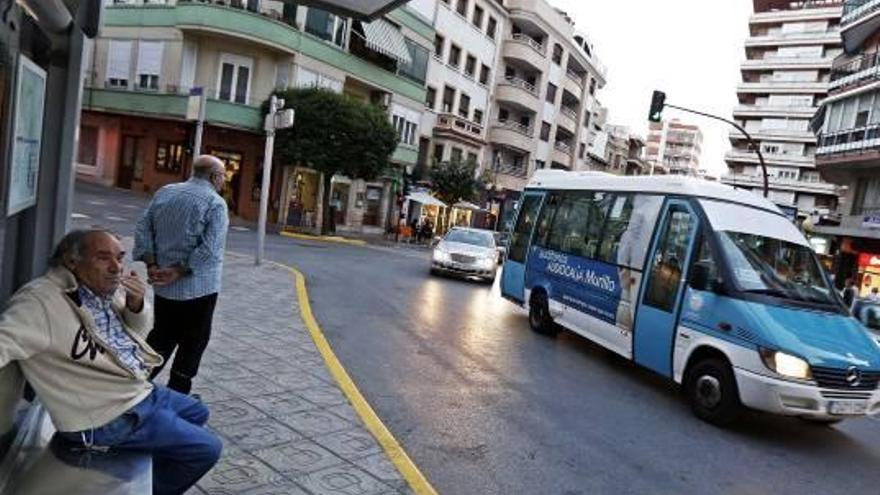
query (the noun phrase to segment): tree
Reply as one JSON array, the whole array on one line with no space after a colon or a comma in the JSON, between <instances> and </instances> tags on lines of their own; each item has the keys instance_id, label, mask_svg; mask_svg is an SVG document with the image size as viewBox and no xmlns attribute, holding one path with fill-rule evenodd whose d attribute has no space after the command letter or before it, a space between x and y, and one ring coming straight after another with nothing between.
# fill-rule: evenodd
<instances>
[{"instance_id":1,"label":"tree","mask_svg":"<svg viewBox=\"0 0 880 495\"><path fill-rule=\"evenodd\" d=\"M385 171L398 142L397 133L382 108L356 99L350 96L316 88L292 89L278 92L277 96L285 100L285 107L295 109L296 122L292 128L278 131L276 135L275 154L286 163L296 163L315 169L323 174L322 221L321 234L329 233L331 223L330 202L332 177L337 174L356 179L373 180ZM263 110L268 112L268 104Z\"/></svg>"},{"instance_id":2,"label":"tree","mask_svg":"<svg viewBox=\"0 0 880 495\"><path fill-rule=\"evenodd\" d=\"M476 175L477 163L471 160L464 162L460 160L453 160L448 162L435 164L431 169L430 176L432 187L438 198L450 206L460 201L472 201L477 195L481 182ZM451 215L451 207L447 211L447 218L445 224L449 222L448 215Z\"/></svg>"}]
</instances>

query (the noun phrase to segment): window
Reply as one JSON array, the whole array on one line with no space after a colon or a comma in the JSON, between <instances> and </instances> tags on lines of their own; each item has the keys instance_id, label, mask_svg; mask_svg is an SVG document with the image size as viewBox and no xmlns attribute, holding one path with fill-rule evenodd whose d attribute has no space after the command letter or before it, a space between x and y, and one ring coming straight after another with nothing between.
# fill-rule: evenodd
<instances>
[{"instance_id":1,"label":"window","mask_svg":"<svg viewBox=\"0 0 880 495\"><path fill-rule=\"evenodd\" d=\"M543 141L549 141L549 138L551 130L551 124L547 122L542 122L542 124L540 134L540 139Z\"/></svg>"},{"instance_id":2,"label":"window","mask_svg":"<svg viewBox=\"0 0 880 495\"><path fill-rule=\"evenodd\" d=\"M465 17L467 16L468 2L468 0L458 0L458 2L456 8L457 13Z\"/></svg>"},{"instance_id":3,"label":"window","mask_svg":"<svg viewBox=\"0 0 880 495\"><path fill-rule=\"evenodd\" d=\"M594 95L595 94L596 86L596 80L591 78L590 80L589 87L589 93L590 95Z\"/></svg>"},{"instance_id":4,"label":"window","mask_svg":"<svg viewBox=\"0 0 880 495\"><path fill-rule=\"evenodd\" d=\"M346 20L339 17L326 11L311 7L309 7L307 13L305 29L308 33L341 47L345 47L347 26Z\"/></svg>"},{"instance_id":5,"label":"window","mask_svg":"<svg viewBox=\"0 0 880 495\"><path fill-rule=\"evenodd\" d=\"M542 160L535 160L536 168L537 169L544 169L546 166L546 162Z\"/></svg>"},{"instance_id":6,"label":"window","mask_svg":"<svg viewBox=\"0 0 880 495\"><path fill-rule=\"evenodd\" d=\"M468 118L470 111L470 99L468 95L461 93L459 103L458 115L466 119Z\"/></svg>"},{"instance_id":7,"label":"window","mask_svg":"<svg viewBox=\"0 0 880 495\"><path fill-rule=\"evenodd\" d=\"M457 68L460 66L461 50L459 47L454 44L451 44L450 49L448 64L453 67Z\"/></svg>"},{"instance_id":8,"label":"window","mask_svg":"<svg viewBox=\"0 0 880 495\"><path fill-rule=\"evenodd\" d=\"M132 41L125 41L111 40L109 44L108 62L106 78L108 86L120 88L127 88L129 84L132 45Z\"/></svg>"},{"instance_id":9,"label":"window","mask_svg":"<svg viewBox=\"0 0 880 495\"><path fill-rule=\"evenodd\" d=\"M439 163L443 161L444 148L444 144L436 144L434 147L433 157L435 161L435 162Z\"/></svg>"},{"instance_id":10,"label":"window","mask_svg":"<svg viewBox=\"0 0 880 495\"><path fill-rule=\"evenodd\" d=\"M428 50L407 38L404 39L411 61L410 63L399 63L398 74L414 81L422 85L425 83L428 64Z\"/></svg>"},{"instance_id":11,"label":"window","mask_svg":"<svg viewBox=\"0 0 880 495\"><path fill-rule=\"evenodd\" d=\"M584 112L584 127L589 127L591 117L591 113L590 110L588 110Z\"/></svg>"},{"instance_id":12,"label":"window","mask_svg":"<svg viewBox=\"0 0 880 495\"><path fill-rule=\"evenodd\" d=\"M558 44L554 44L552 57L552 61L557 65L561 65L562 60L563 56L563 50L561 45L557 43Z\"/></svg>"},{"instance_id":13,"label":"window","mask_svg":"<svg viewBox=\"0 0 880 495\"><path fill-rule=\"evenodd\" d=\"M434 42L435 50L434 52L435 56L442 59L445 40L445 38L439 34L435 34L435 40Z\"/></svg>"},{"instance_id":14,"label":"window","mask_svg":"<svg viewBox=\"0 0 880 495\"><path fill-rule=\"evenodd\" d=\"M487 23L487 27L486 32L487 36L494 40L495 38L497 27L497 20L493 17L490 16Z\"/></svg>"},{"instance_id":15,"label":"window","mask_svg":"<svg viewBox=\"0 0 880 495\"><path fill-rule=\"evenodd\" d=\"M543 247L547 247L548 236L552 222L555 216L561 202L561 193L554 192L548 196L542 209L535 231L533 244ZM542 169L547 167L545 161L536 160L536 169Z\"/></svg>"},{"instance_id":16,"label":"window","mask_svg":"<svg viewBox=\"0 0 880 495\"><path fill-rule=\"evenodd\" d=\"M183 144L165 142L160 140L157 144L157 148L155 162L155 169L160 172L177 174L181 172L186 155L185 148Z\"/></svg>"},{"instance_id":17,"label":"window","mask_svg":"<svg viewBox=\"0 0 880 495\"><path fill-rule=\"evenodd\" d=\"M498 112L498 120L501 122L505 122L508 120L509 116L509 112L508 110L504 108L500 108Z\"/></svg>"},{"instance_id":18,"label":"window","mask_svg":"<svg viewBox=\"0 0 880 495\"><path fill-rule=\"evenodd\" d=\"M489 83L490 74L490 70L492 70L486 65L482 65L479 80L481 84L486 85Z\"/></svg>"},{"instance_id":19,"label":"window","mask_svg":"<svg viewBox=\"0 0 880 495\"><path fill-rule=\"evenodd\" d=\"M557 86L553 84L548 82L546 94L546 101L550 103L554 103L557 91Z\"/></svg>"},{"instance_id":20,"label":"window","mask_svg":"<svg viewBox=\"0 0 880 495\"><path fill-rule=\"evenodd\" d=\"M463 153L462 149L457 147L453 147L451 153L451 161L456 162L461 162Z\"/></svg>"},{"instance_id":21,"label":"window","mask_svg":"<svg viewBox=\"0 0 880 495\"><path fill-rule=\"evenodd\" d=\"M479 5L475 5L472 18L472 22L474 26L481 29L484 15L484 11Z\"/></svg>"},{"instance_id":22,"label":"window","mask_svg":"<svg viewBox=\"0 0 880 495\"><path fill-rule=\"evenodd\" d=\"M523 263L525 260L533 228L536 222L541 204L541 196L533 195L526 195L521 201L521 203L514 230L511 237L509 259L515 262Z\"/></svg>"},{"instance_id":23,"label":"window","mask_svg":"<svg viewBox=\"0 0 880 495\"><path fill-rule=\"evenodd\" d=\"M483 121L483 111L479 109L474 109L473 116L473 122L482 125Z\"/></svg>"},{"instance_id":24,"label":"window","mask_svg":"<svg viewBox=\"0 0 880 495\"><path fill-rule=\"evenodd\" d=\"M454 105L455 93L455 89L445 85L444 89L444 93L442 103L442 112L447 113L451 113Z\"/></svg>"},{"instance_id":25,"label":"window","mask_svg":"<svg viewBox=\"0 0 880 495\"><path fill-rule=\"evenodd\" d=\"M709 236L704 232L701 236L699 243L697 243L697 251L695 259L695 264L699 264L707 267L708 279L711 282L719 279L717 263L711 249L709 241Z\"/></svg>"},{"instance_id":26,"label":"window","mask_svg":"<svg viewBox=\"0 0 880 495\"><path fill-rule=\"evenodd\" d=\"M252 62L250 58L227 54L221 54L220 76L218 79L218 99L243 104L247 104L248 100Z\"/></svg>"},{"instance_id":27,"label":"window","mask_svg":"<svg viewBox=\"0 0 880 495\"><path fill-rule=\"evenodd\" d=\"M426 89L426 95L425 106L432 110L435 108L436 96L436 89L432 87L428 86Z\"/></svg>"},{"instance_id":28,"label":"window","mask_svg":"<svg viewBox=\"0 0 880 495\"><path fill-rule=\"evenodd\" d=\"M474 77L476 68L476 58L471 55L467 55L466 60L464 71L465 75L470 77Z\"/></svg>"},{"instance_id":29,"label":"window","mask_svg":"<svg viewBox=\"0 0 880 495\"><path fill-rule=\"evenodd\" d=\"M618 264L618 250L622 237L627 230L633 209L633 196L630 194L619 194L614 196L613 201L609 201L610 208L606 216L605 223L602 233L599 238L601 241L598 258L603 261L614 264Z\"/></svg>"},{"instance_id":30,"label":"window","mask_svg":"<svg viewBox=\"0 0 880 495\"><path fill-rule=\"evenodd\" d=\"M467 155L467 162L470 163L477 163L478 157L477 153L469 152Z\"/></svg>"},{"instance_id":31,"label":"window","mask_svg":"<svg viewBox=\"0 0 880 495\"><path fill-rule=\"evenodd\" d=\"M159 87L159 76L161 68L163 46L163 42L141 41L138 44L138 60L137 64L138 82L138 87L144 89L157 90Z\"/></svg>"},{"instance_id":32,"label":"window","mask_svg":"<svg viewBox=\"0 0 880 495\"><path fill-rule=\"evenodd\" d=\"M601 192L577 192L565 194L553 220L547 240L547 248L586 258L598 258L603 226L613 195Z\"/></svg>"},{"instance_id":33,"label":"window","mask_svg":"<svg viewBox=\"0 0 880 495\"><path fill-rule=\"evenodd\" d=\"M97 162L97 156L99 128L95 126L80 125L80 128L78 144L77 163L90 166L96 166Z\"/></svg>"},{"instance_id":34,"label":"window","mask_svg":"<svg viewBox=\"0 0 880 495\"><path fill-rule=\"evenodd\" d=\"M400 139L400 143L410 145L414 145L416 136L417 124L407 120L403 117L398 115L392 115L392 121L393 125L397 131Z\"/></svg>"},{"instance_id":35,"label":"window","mask_svg":"<svg viewBox=\"0 0 880 495\"><path fill-rule=\"evenodd\" d=\"M585 155L585 152L586 144L582 142L579 145L578 158L583 159Z\"/></svg>"},{"instance_id":36,"label":"window","mask_svg":"<svg viewBox=\"0 0 880 495\"><path fill-rule=\"evenodd\" d=\"M682 207L673 205L669 210L657 247L651 262L648 285L645 291L644 303L660 310L672 313L679 292L678 287L683 275L682 271L686 260L690 234L695 222L690 212Z\"/></svg>"}]
</instances>

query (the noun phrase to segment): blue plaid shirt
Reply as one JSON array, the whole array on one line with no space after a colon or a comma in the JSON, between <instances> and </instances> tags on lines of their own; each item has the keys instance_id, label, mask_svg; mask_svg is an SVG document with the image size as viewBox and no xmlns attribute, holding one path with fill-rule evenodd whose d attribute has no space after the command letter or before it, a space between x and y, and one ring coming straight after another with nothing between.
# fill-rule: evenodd
<instances>
[{"instance_id":1,"label":"blue plaid shirt","mask_svg":"<svg viewBox=\"0 0 880 495\"><path fill-rule=\"evenodd\" d=\"M174 300L189 300L220 292L223 257L229 220L226 203L206 179L192 178L185 182L170 184L163 187L156 193L146 211L138 223L135 235L134 259L145 261L152 257L160 267L181 266L191 272L168 286L154 288L154 292L161 297Z\"/></svg>"},{"instance_id":2,"label":"blue plaid shirt","mask_svg":"<svg viewBox=\"0 0 880 495\"><path fill-rule=\"evenodd\" d=\"M140 354L141 348L130 336L124 328L119 316L112 307L112 297L99 297L84 285L80 285L78 292L81 304L93 317L98 335L102 342L108 346L110 351L131 371L136 375L142 377L146 377L147 369Z\"/></svg>"}]
</instances>

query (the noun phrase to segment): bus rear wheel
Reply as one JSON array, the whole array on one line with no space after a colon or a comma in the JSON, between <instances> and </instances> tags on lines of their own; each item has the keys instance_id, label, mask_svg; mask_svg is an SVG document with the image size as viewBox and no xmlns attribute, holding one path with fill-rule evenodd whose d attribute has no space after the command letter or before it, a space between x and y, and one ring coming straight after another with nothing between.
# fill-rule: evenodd
<instances>
[{"instance_id":1,"label":"bus rear wheel","mask_svg":"<svg viewBox=\"0 0 880 495\"><path fill-rule=\"evenodd\" d=\"M529 319L530 327L536 332L545 335L554 336L559 333L560 327L554 322L550 314L547 296L544 292L537 292L530 297L529 314Z\"/></svg>"},{"instance_id":2,"label":"bus rear wheel","mask_svg":"<svg viewBox=\"0 0 880 495\"><path fill-rule=\"evenodd\" d=\"M729 364L723 360L716 358L709 358L698 362L689 370L686 385L687 396L694 414L701 419L717 426L726 426L737 420L743 409L739 397L734 374Z\"/></svg>"}]
</instances>

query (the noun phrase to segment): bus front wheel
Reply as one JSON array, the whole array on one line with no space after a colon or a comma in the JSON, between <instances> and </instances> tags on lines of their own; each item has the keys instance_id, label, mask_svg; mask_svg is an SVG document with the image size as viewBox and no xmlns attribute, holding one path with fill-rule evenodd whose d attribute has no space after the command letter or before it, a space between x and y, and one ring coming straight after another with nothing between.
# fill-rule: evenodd
<instances>
[{"instance_id":1,"label":"bus front wheel","mask_svg":"<svg viewBox=\"0 0 880 495\"><path fill-rule=\"evenodd\" d=\"M559 333L560 329L558 325L554 322L550 314L547 296L544 292L537 292L530 297L529 314L529 319L530 327L536 332L541 334L553 336Z\"/></svg>"},{"instance_id":2,"label":"bus front wheel","mask_svg":"<svg viewBox=\"0 0 880 495\"><path fill-rule=\"evenodd\" d=\"M734 374L729 364L723 360L716 358L709 358L696 363L688 373L687 388L687 395L692 409L696 416L703 420L718 426L725 426L734 422L739 416L742 410Z\"/></svg>"}]
</instances>

